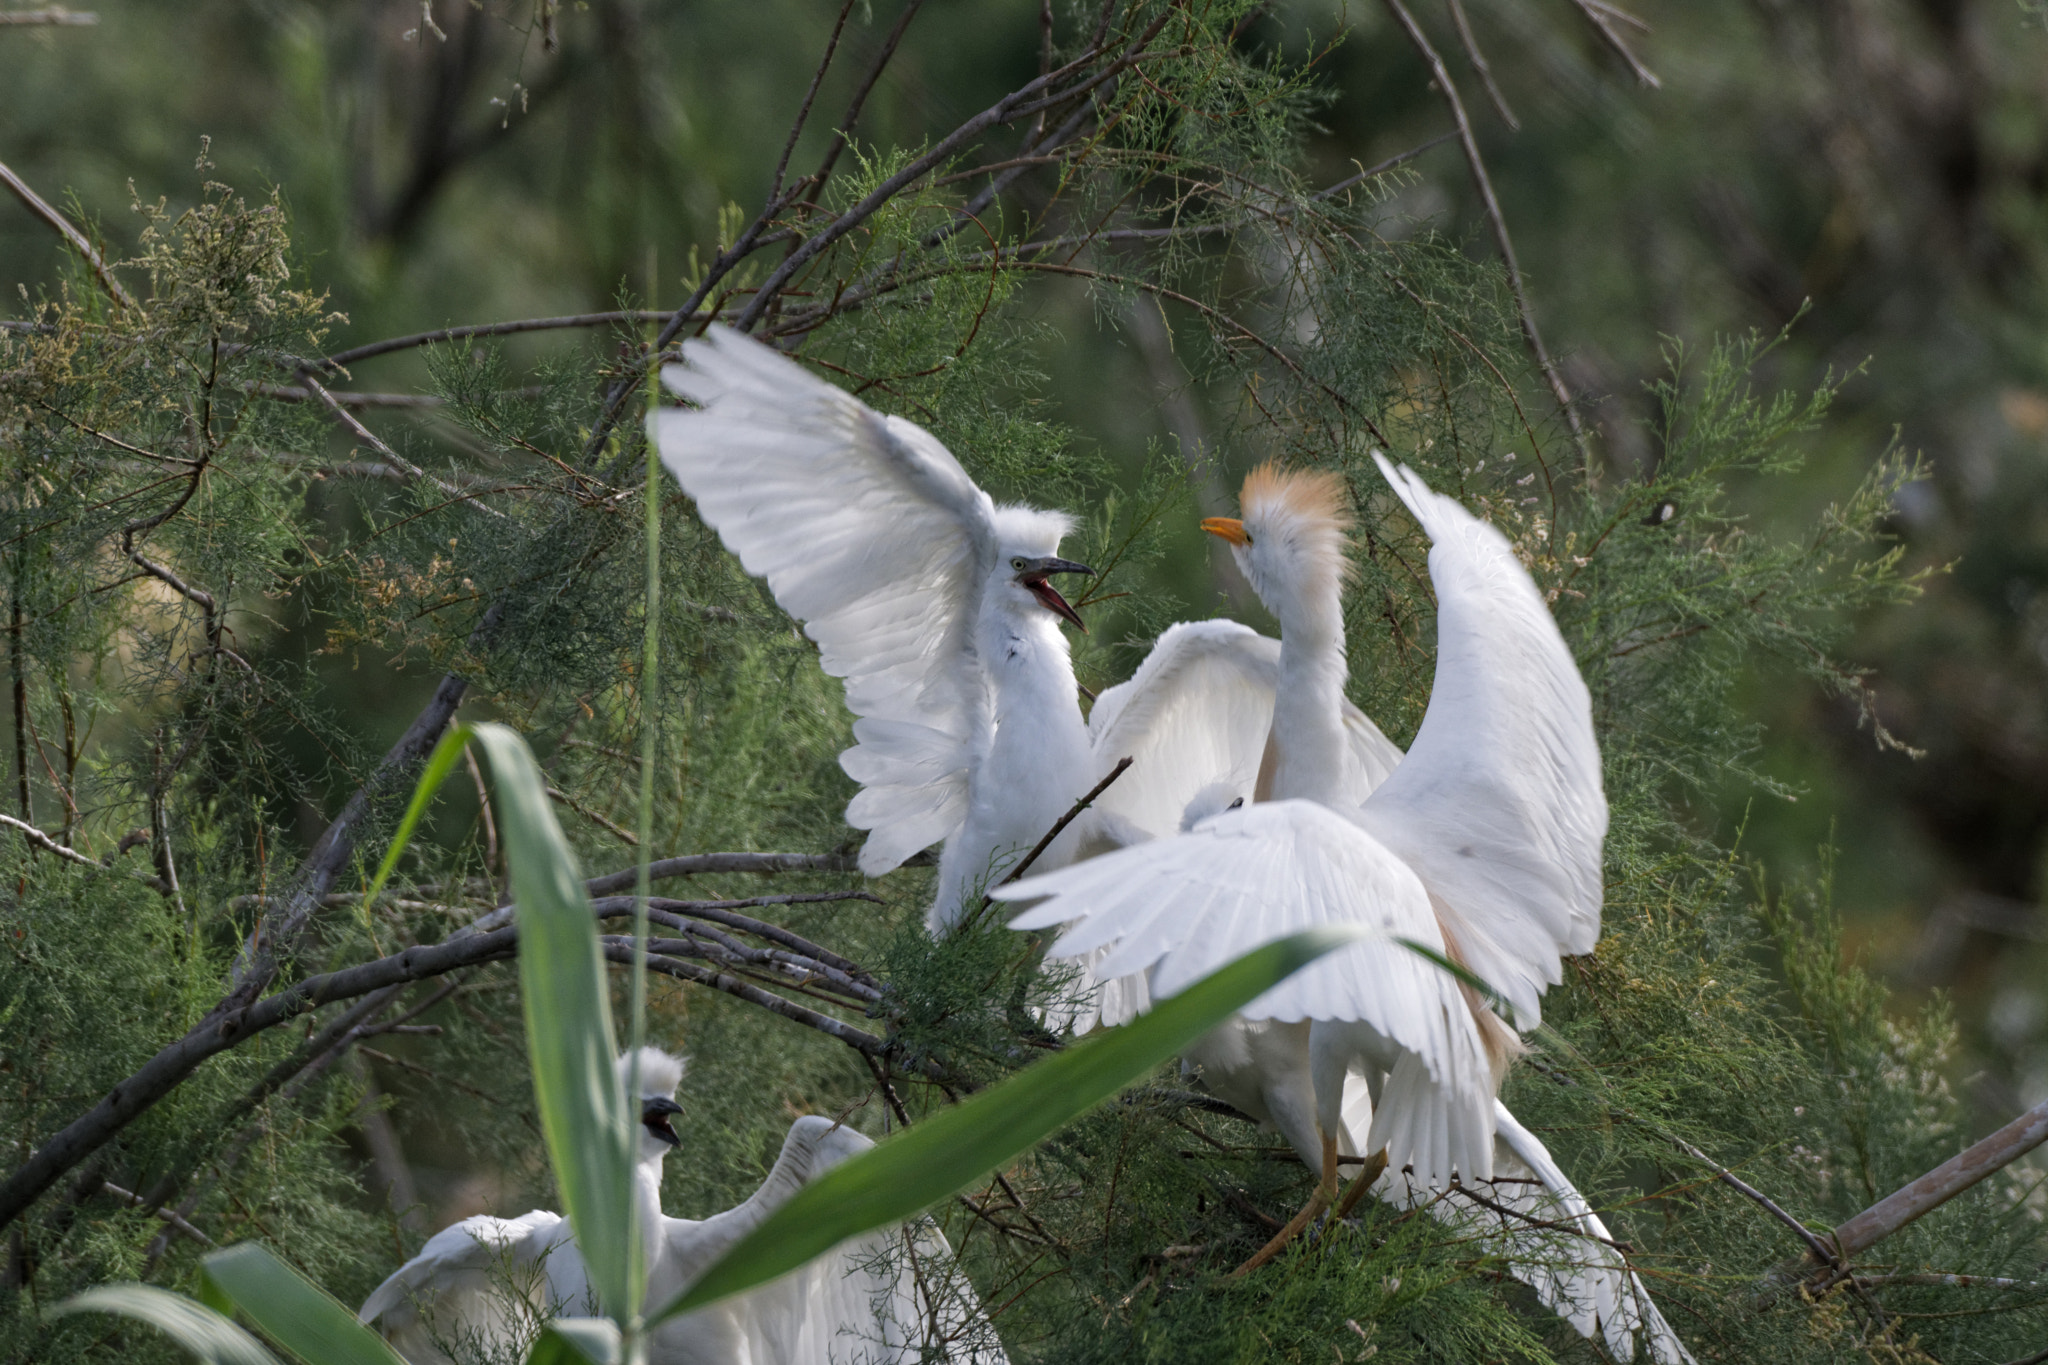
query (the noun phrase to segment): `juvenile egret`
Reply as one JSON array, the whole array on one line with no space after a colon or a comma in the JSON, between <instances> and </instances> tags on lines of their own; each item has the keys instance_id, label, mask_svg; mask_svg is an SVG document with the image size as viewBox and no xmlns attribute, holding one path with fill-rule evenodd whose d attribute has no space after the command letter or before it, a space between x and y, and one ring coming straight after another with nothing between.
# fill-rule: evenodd
<instances>
[{"instance_id":1,"label":"juvenile egret","mask_svg":"<svg viewBox=\"0 0 2048 1365\"><path fill-rule=\"evenodd\" d=\"M1252 587L1283 622L1281 679L1261 785L1274 802L1195 816L1188 834L1003 888L1003 899L1051 898L1011 922L1021 929L1079 921L1052 950L1061 956L1117 948L1099 964L1102 974L1148 966L1153 992L1165 995L1258 943L1318 922L1363 922L1461 961L1502 993L1526 1027L1536 1023L1537 995L1560 979L1560 954L1589 951L1597 939L1606 811L1586 689L1539 595L1500 534L1381 458L1378 465L1433 542L1429 567L1438 598L1439 665L1426 718L1407 757L1362 805L1346 793L1338 721L1345 671L1341 603L1344 490L1333 478L1255 472L1243 491L1243 520L1212 518L1203 526L1228 540ZM1427 1205L1443 1220L1473 1222L1487 1215L1435 1196L1453 1185L1492 1188L1492 1202L1523 1220L1508 1231L1511 1270L1587 1337L1601 1331L1618 1358L1633 1359L1638 1333L1665 1365L1691 1360L1591 1210L1540 1143L1493 1095L1520 1043L1474 991L1423 987L1388 972L1384 944L1329 958L1247 1009L1247 1016L1310 1017L1309 1060L1324 1153L1324 1198L1332 1180L1347 1075L1363 1067L1376 1103L1367 1150L1384 1146L1393 1167L1372 1188L1394 1203ZM1578 1233L1562 1251L1538 1223ZM1230 790L1204 794L1213 811Z\"/></svg>"},{"instance_id":2,"label":"juvenile egret","mask_svg":"<svg viewBox=\"0 0 2048 1365\"><path fill-rule=\"evenodd\" d=\"M924 1227L875 1233L846 1243L777 1281L667 1322L652 1333L649 1365L821 1365L942 1360L999 1365L1006 1359L939 1232ZM358 1318L378 1329L411 1365L449 1365L481 1359L516 1359L548 1318L601 1312L566 1218L535 1210L517 1219L471 1216L438 1233L364 1302ZM635 1193L648 1264L647 1303L655 1306L673 1297L806 1182L872 1143L823 1117L801 1117L791 1128L777 1162L755 1194L732 1210L701 1221L665 1217L659 1199L662 1159L679 1140L669 1119L682 1109L672 1098L684 1071L680 1059L647 1047L639 1052L641 1126ZM630 1072L631 1055L618 1061L622 1081Z\"/></svg>"},{"instance_id":3,"label":"juvenile egret","mask_svg":"<svg viewBox=\"0 0 2048 1365\"><path fill-rule=\"evenodd\" d=\"M1279 645L1231 622L1170 629L1132 681L1105 692L1085 724L1062 622L1082 623L1049 579L1092 571L1055 553L1074 522L1064 512L995 504L934 436L904 419L880 414L766 346L716 326L662 373L665 385L697 406L660 409L649 421L665 464L748 572L765 577L779 604L803 623L827 673L843 678L857 745L840 755L843 769L863 786L846 811L850 825L871 831L859 857L862 872L879 877L931 843L945 842L929 925L940 932L959 922L978 887L998 881L1122 757L1135 763L1095 807L1044 851L1035 868L1061 868L1080 854L1173 832L1185 803L1205 785L1240 770L1252 781L1270 722ZM1355 710L1349 728L1364 795L1399 753Z\"/></svg>"},{"instance_id":4,"label":"juvenile egret","mask_svg":"<svg viewBox=\"0 0 2048 1365\"><path fill-rule=\"evenodd\" d=\"M864 788L847 808L848 823L871 832L859 855L862 872L877 877L931 844L945 841L930 926L941 931L957 921L974 886L995 878L1048 830L1090 784L1091 754L1061 620L1082 625L1050 577L1093 572L1055 553L1074 523L1065 513L993 503L938 440L912 422L878 413L774 351L729 329L715 328L684 346L684 363L663 370L666 386L699 406L661 409L649 419L664 462L748 572L765 577L779 604L804 623L827 673L843 678L857 745L840 756L843 769ZM1071 858L1080 831L1070 827L1042 861L1055 868Z\"/></svg>"}]
</instances>

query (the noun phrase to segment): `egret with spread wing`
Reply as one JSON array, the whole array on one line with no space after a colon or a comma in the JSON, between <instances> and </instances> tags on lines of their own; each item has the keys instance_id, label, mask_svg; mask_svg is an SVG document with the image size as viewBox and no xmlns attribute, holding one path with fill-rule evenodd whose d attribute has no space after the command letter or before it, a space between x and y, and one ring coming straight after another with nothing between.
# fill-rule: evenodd
<instances>
[{"instance_id":1,"label":"egret with spread wing","mask_svg":"<svg viewBox=\"0 0 2048 1365\"><path fill-rule=\"evenodd\" d=\"M1330 478L1257 472L1245 484L1243 520L1212 518L1204 527L1230 541L1250 583L1283 623L1282 670L1269 750L1259 784L1274 801L1201 818L1186 835L1005 888L1004 898L1052 897L1012 922L1021 929L1081 920L1053 950L1080 954L1116 944L1100 971L1149 967L1153 991L1169 995L1216 961L1311 922L1362 921L1463 963L1498 988L1524 1025L1534 1025L1539 993L1560 978L1560 955L1589 951L1598 937L1605 807L1586 688L1537 591L1498 532L1382 459L1379 466L1433 542L1429 567L1440 605L1438 671L1425 721L1407 758L1361 803L1347 793L1341 732L1344 489ZM1454 1184L1480 1189L1500 1171L1492 1205L1522 1220L1509 1234L1511 1270L1588 1337L1601 1330L1619 1358L1633 1358L1639 1333L1660 1363L1690 1360L1594 1214L1539 1142L1493 1096L1520 1043L1477 993L1440 974L1427 985L1390 971L1388 942L1326 961L1245 1012L1310 1017L1310 1064L1326 1173L1310 1212L1331 1192L1346 1081L1363 1068L1376 1101L1367 1150L1383 1144L1393 1166L1373 1188L1397 1204L1427 1203L1441 1219L1474 1221L1473 1208L1434 1197ZM1560 1255L1540 1223L1574 1238Z\"/></svg>"},{"instance_id":2,"label":"egret with spread wing","mask_svg":"<svg viewBox=\"0 0 2048 1365\"><path fill-rule=\"evenodd\" d=\"M664 1323L651 1336L648 1365L894 1365L931 1360L1000 1365L1007 1359L940 1232L922 1224L872 1233L844 1244L774 1282ZM443 1230L369 1296L358 1314L414 1365L468 1365L479 1360L519 1360L548 1319L601 1313L567 1219L546 1210L515 1218L469 1217ZM801 1117L791 1128L777 1162L755 1194L732 1210L701 1221L666 1217L659 1200L662 1159L679 1141L670 1119L682 1110L673 1097L683 1074L682 1060L649 1047L639 1051L641 1129L635 1179L637 1223L647 1244L647 1303L666 1303L808 1181L872 1144L862 1135L822 1117ZM631 1074L631 1054L618 1061L622 1081Z\"/></svg>"},{"instance_id":3,"label":"egret with spread wing","mask_svg":"<svg viewBox=\"0 0 2048 1365\"><path fill-rule=\"evenodd\" d=\"M840 756L843 768L863 788L847 809L848 823L871 832L859 855L862 872L878 877L931 844L945 842L930 926L939 931L956 923L974 889L997 878L1040 839L1088 786L1092 757L1061 621L1082 623L1050 579L1093 571L1055 553L1074 523L1065 513L993 503L938 440L914 423L878 413L759 342L715 326L662 375L667 386L697 406L660 409L649 421L664 462L748 572L765 577L778 602L803 623L828 673L843 679L857 744ZM1070 827L1041 861L1054 868L1070 859L1080 832Z\"/></svg>"}]
</instances>

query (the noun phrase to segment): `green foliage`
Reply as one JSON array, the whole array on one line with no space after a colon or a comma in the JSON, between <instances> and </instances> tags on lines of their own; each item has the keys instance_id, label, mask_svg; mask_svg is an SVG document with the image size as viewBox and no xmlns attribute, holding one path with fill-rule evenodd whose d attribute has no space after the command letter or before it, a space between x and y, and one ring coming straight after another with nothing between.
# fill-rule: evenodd
<instances>
[{"instance_id":1,"label":"green foliage","mask_svg":"<svg viewBox=\"0 0 2048 1365\"><path fill-rule=\"evenodd\" d=\"M1712 820L1709 801L1732 782L1771 793L1737 690L1762 660L1851 700L1884 736L1844 642L1857 620L1907 603L1919 582L1884 534L1918 463L1888 446L1858 447L1858 476L1811 525L1755 512L1836 440L1835 383L1787 392L1778 333L1667 347L1639 462L1586 461L1526 359L1512 295L1480 251L1408 219L1399 173L1319 197L1308 150L1331 97L1332 48L1261 45L1249 3L1179 9L1143 2L1111 12L1126 39L1165 17L1171 45L1100 91L1100 123L1045 175L1050 200L1012 195L963 220L981 177L920 182L842 238L764 317L770 333L876 406L927 424L998 497L1069 507L1084 523L1066 551L1101 568L1075 661L1089 688L1116 682L1167 619L1213 609L1194 512L1265 457L1342 470L1361 514L1348 612L1353 697L1398 740L1414 733L1433 677L1426 549L1369 464L1382 448L1499 525L1550 598L1596 698L1613 816L1602 944L1571 964L1505 1097L1597 1205L1701 1360L2011 1360L2037 1348L2048 1317L2042 1291L1874 1281L1882 1321L1849 1292L1756 1303L1758 1277L1801 1249L1789 1231L1674 1143L1681 1138L1823 1228L1956 1151L1970 1120L1948 1085L1955 1030L1942 1005L1906 1011L1848 959L1825 885L1776 889ZM144 204L130 313L76 271L0 333L0 565L23 770L6 803L99 869L0 837L0 1130L24 1153L83 1111L213 1007L307 848L361 786L363 840L285 959L283 981L443 940L505 901L553 804L581 864L608 873L651 853L847 850L844 706L806 641L671 489L644 487L637 411L604 431L606 391L637 369L647 337L632 323L535 350L524 339L460 338L416 352L438 408L361 412L387 454L296 393L338 321L290 250L281 196L253 204L206 185L189 213ZM169 1210L219 1244L254 1238L345 1302L359 1298L449 1215L579 1200L554 1182L519 1016L536 1002L516 971L494 964L410 987L380 1018L425 1032L370 1034L348 1065L301 1028L264 1032L204 1065L5 1231L0 1360L151 1358L168 1347L38 1307L109 1278L191 1286L197 1243L151 1212ZM1224 1278L1308 1192L1310 1177L1266 1136L1169 1073L1069 1126L938 1215L1017 1360L1593 1360L1598 1354L1507 1276L1497 1244L1370 1203L1253 1277ZM795 1113L830 1113L870 1133L926 1126L1059 1044L1038 1021L1066 987L1034 972L1036 946L989 923L936 944L919 928L930 878L913 867L868 887L884 903L790 902L754 912L873 971L881 998L859 1006L769 977L764 985L889 1043L875 1058L736 997L666 976L650 986L649 1037L692 1053L666 1206L703 1217L752 1192ZM467 681L464 706L516 727L537 757L518 820L490 818L457 779L393 858L402 784L374 764L445 669ZM1871 1253L1874 1273L1979 1273L2037 1287L2047 1255L2040 1192L2014 1171L1947 1205ZM1172 447L1133 421L1104 337L1144 349L1144 322L1205 428ZM849 148L819 196L772 225L802 236L910 163L912 138ZM853 875L817 864L796 874L700 876L675 895L720 900L851 890ZM417 1172L425 1211L395 1207L378 1125ZM712 286L729 317L780 258L777 246ZM1057 15L1056 59L1092 44L1094 9ZM649 620L645 525L658 514L660 606ZM747 225L725 212L688 285ZM643 776L655 792L652 845L633 847ZM285 45L301 74L321 47L302 32ZM643 774L638 743L653 728L662 759ZM944 172L1009 155L1001 138ZM651 632L663 665L649 686L641 647ZM557 908L582 896L553 862Z\"/></svg>"}]
</instances>

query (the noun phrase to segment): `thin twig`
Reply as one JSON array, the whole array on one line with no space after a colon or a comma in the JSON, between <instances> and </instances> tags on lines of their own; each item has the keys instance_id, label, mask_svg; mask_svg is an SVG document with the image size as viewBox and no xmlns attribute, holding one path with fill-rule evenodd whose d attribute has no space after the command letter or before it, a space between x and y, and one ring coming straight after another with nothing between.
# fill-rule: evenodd
<instances>
[{"instance_id":1,"label":"thin twig","mask_svg":"<svg viewBox=\"0 0 2048 1365\"><path fill-rule=\"evenodd\" d=\"M339 422L360 440L368 444L390 463L404 470L413 477L430 483L454 500L466 503L494 517L504 519L504 514L479 501L468 493L425 471L404 458L356 418L313 374L311 367L304 367L299 371L301 380L308 392L337 418Z\"/></svg>"},{"instance_id":2,"label":"thin twig","mask_svg":"<svg viewBox=\"0 0 2048 1365\"><path fill-rule=\"evenodd\" d=\"M896 51L908 27L922 7L923 0L906 0L905 5L883 43L836 129L818 170L809 179L813 198L829 179L838 158L847 144L865 103Z\"/></svg>"},{"instance_id":3,"label":"thin twig","mask_svg":"<svg viewBox=\"0 0 2048 1365\"><path fill-rule=\"evenodd\" d=\"M1574 0L1575 5L1586 17L1609 47L1621 57L1641 84L1654 89L1661 88L1661 80L1642 63L1624 41L1614 26L1616 20L1631 25L1646 33L1651 32L1651 26L1640 18L1602 0Z\"/></svg>"},{"instance_id":4,"label":"thin twig","mask_svg":"<svg viewBox=\"0 0 2048 1365\"><path fill-rule=\"evenodd\" d=\"M833 61L846 23L856 0L844 0L823 53L793 122L772 178L768 199L772 202L781 195L789 162L821 85Z\"/></svg>"},{"instance_id":5,"label":"thin twig","mask_svg":"<svg viewBox=\"0 0 2048 1365\"><path fill-rule=\"evenodd\" d=\"M1525 340L1549 386L1568 425L1590 477L1593 468L1582 423L1560 373L1547 352L1531 310L1511 238L1462 101L1443 60L1401 0L1383 0L1428 64L1457 126L1460 142L1503 262Z\"/></svg>"},{"instance_id":6,"label":"thin twig","mask_svg":"<svg viewBox=\"0 0 2048 1365\"><path fill-rule=\"evenodd\" d=\"M1015 867L997 883L998 887L1018 881L1055 839L1130 767L1135 760L1128 756L1119 760L1112 770L1069 808ZM994 900L993 894L985 894L968 923L972 922L989 909Z\"/></svg>"},{"instance_id":7,"label":"thin twig","mask_svg":"<svg viewBox=\"0 0 2048 1365\"><path fill-rule=\"evenodd\" d=\"M4 164L0 164L0 180L37 216L63 236L66 241L89 265L103 288L118 306L134 311L139 306L113 275L110 268L90 241L63 216Z\"/></svg>"},{"instance_id":8,"label":"thin twig","mask_svg":"<svg viewBox=\"0 0 2048 1365\"><path fill-rule=\"evenodd\" d=\"M598 824L629 845L637 847L639 843L638 837L604 815L589 808L572 796L552 786L548 786L545 793L548 797L566 806Z\"/></svg>"},{"instance_id":9,"label":"thin twig","mask_svg":"<svg viewBox=\"0 0 2048 1365\"><path fill-rule=\"evenodd\" d=\"M215 1245L212 1239L177 1212L158 1207L150 1210L153 1216L163 1221L179 1232L203 1245L210 1247ZM132 1206L147 1207L148 1201L141 1196L109 1181L102 1184L101 1191L124 1201Z\"/></svg>"},{"instance_id":10,"label":"thin twig","mask_svg":"<svg viewBox=\"0 0 2048 1365\"><path fill-rule=\"evenodd\" d=\"M99 15L94 12L77 12L58 7L48 9L25 11L0 11L0 27L15 26L93 26L99 24Z\"/></svg>"},{"instance_id":11,"label":"thin twig","mask_svg":"<svg viewBox=\"0 0 2048 1365\"><path fill-rule=\"evenodd\" d=\"M1454 130L1439 135L1312 194L1309 198L1311 203L1326 200L1356 185L1385 173L1446 142L1457 139L1459 134Z\"/></svg>"},{"instance_id":12,"label":"thin twig","mask_svg":"<svg viewBox=\"0 0 2048 1365\"><path fill-rule=\"evenodd\" d=\"M668 310L613 310L590 313L525 319L445 328L367 343L324 358L306 361L306 365L324 371L338 370L360 361L392 352L455 340L538 331L668 321L672 315Z\"/></svg>"},{"instance_id":13,"label":"thin twig","mask_svg":"<svg viewBox=\"0 0 2048 1365\"><path fill-rule=\"evenodd\" d=\"M17 830L31 844L63 859L97 872L115 870L56 840L31 823L0 812L0 825ZM130 871L123 870L125 875L141 882L162 894L169 894L169 887L158 878Z\"/></svg>"},{"instance_id":14,"label":"thin twig","mask_svg":"<svg viewBox=\"0 0 2048 1365\"><path fill-rule=\"evenodd\" d=\"M1521 125L1496 84L1489 64L1471 28L1462 0L1445 0L1466 55L1480 78L1483 86L1500 117L1511 131L1519 131Z\"/></svg>"}]
</instances>

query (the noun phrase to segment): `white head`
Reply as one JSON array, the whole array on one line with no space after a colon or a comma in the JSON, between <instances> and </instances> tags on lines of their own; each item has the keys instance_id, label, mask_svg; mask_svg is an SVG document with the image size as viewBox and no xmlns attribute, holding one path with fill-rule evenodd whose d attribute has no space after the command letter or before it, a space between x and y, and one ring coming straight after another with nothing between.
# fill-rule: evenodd
<instances>
[{"instance_id":1,"label":"white head","mask_svg":"<svg viewBox=\"0 0 2048 1365\"><path fill-rule=\"evenodd\" d=\"M633 1066L636 1055L638 1059L637 1095L628 1096L637 1105L640 1126L638 1155L641 1162L658 1162L681 1141L671 1125L671 1117L683 1110L673 1097L681 1082L686 1066L684 1059L651 1047L643 1047L623 1054L617 1061L617 1072L621 1086L634 1085Z\"/></svg>"},{"instance_id":2,"label":"white head","mask_svg":"<svg viewBox=\"0 0 2048 1365\"><path fill-rule=\"evenodd\" d=\"M1262 602L1284 621L1303 605L1337 598L1350 565L1344 552L1351 523L1347 485L1339 474L1317 471L1284 471L1268 463L1252 471L1245 480L1240 495L1242 518L1205 518L1201 528L1229 542L1235 561Z\"/></svg>"},{"instance_id":3,"label":"white head","mask_svg":"<svg viewBox=\"0 0 2048 1365\"><path fill-rule=\"evenodd\" d=\"M1071 606L1048 581L1048 575L1066 573L1093 574L1088 566L1056 557L1059 541L1073 530L1074 518L1063 512L1009 505L996 507L993 519L1000 558L985 593L984 602L1028 620L1045 611L1068 621L1085 632L1085 626Z\"/></svg>"},{"instance_id":4,"label":"white head","mask_svg":"<svg viewBox=\"0 0 2048 1365\"><path fill-rule=\"evenodd\" d=\"M1204 820L1228 810L1238 809L1244 805L1244 796L1234 784L1222 780L1205 786L1186 805L1180 824L1180 832L1187 833Z\"/></svg>"}]
</instances>

